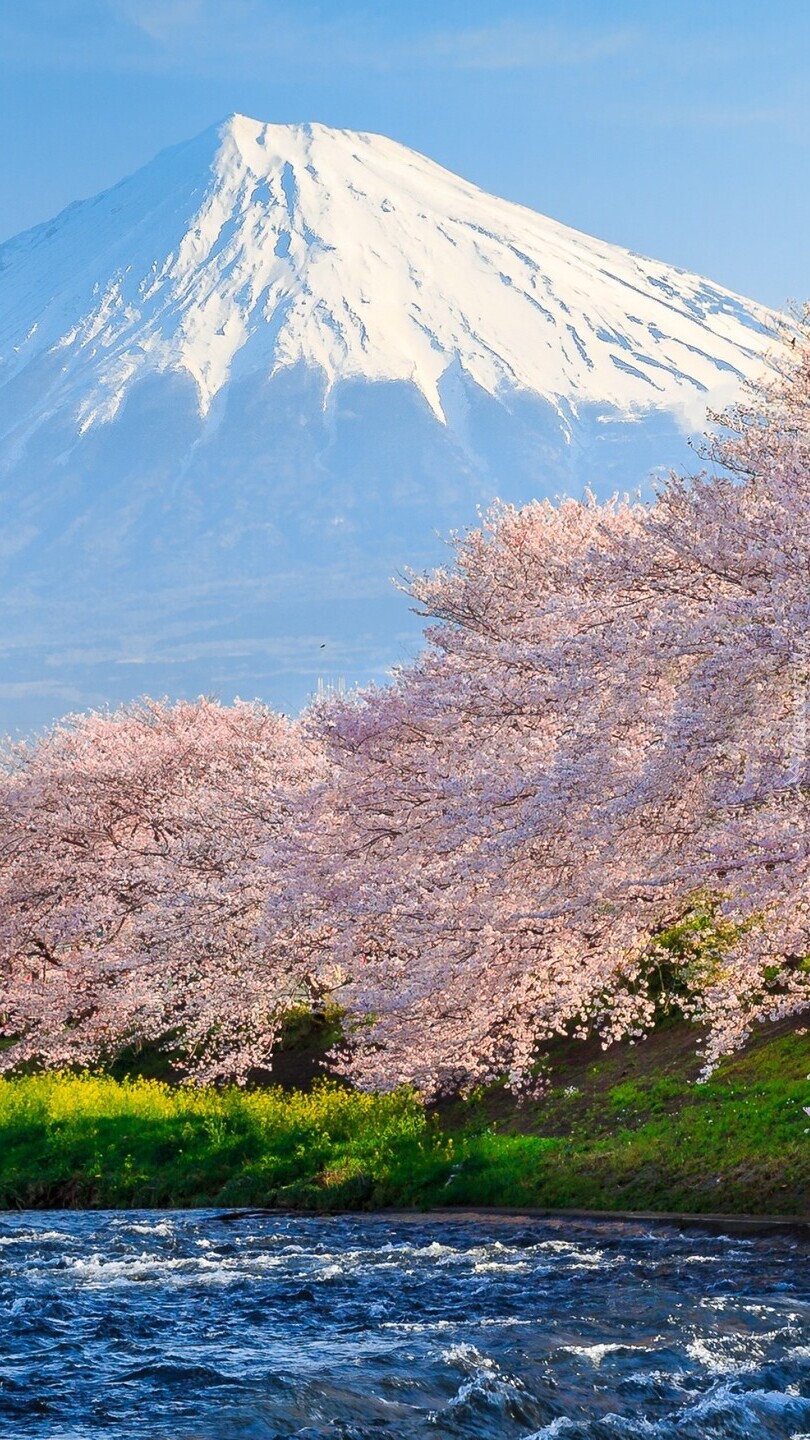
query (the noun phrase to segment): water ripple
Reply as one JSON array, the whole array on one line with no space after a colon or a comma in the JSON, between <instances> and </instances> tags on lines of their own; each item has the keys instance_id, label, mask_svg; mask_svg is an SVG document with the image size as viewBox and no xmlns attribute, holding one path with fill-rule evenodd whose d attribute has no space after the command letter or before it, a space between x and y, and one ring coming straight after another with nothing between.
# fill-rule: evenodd
<instances>
[{"instance_id":1,"label":"water ripple","mask_svg":"<svg viewBox=\"0 0 810 1440\"><path fill-rule=\"evenodd\" d=\"M345 1440L451 1440L806 1440L810 1440L810 1248L797 1237L703 1237L630 1223L534 1222L518 1218L450 1219L264 1217L197 1211L0 1215L0 1434L4 1440Z\"/></svg>"}]
</instances>

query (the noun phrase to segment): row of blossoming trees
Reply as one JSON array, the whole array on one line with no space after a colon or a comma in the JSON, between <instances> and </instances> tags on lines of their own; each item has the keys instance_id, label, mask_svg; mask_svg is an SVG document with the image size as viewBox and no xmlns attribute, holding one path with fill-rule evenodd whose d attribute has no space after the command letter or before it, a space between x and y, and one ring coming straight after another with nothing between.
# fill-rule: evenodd
<instances>
[{"instance_id":1,"label":"row of blossoming trees","mask_svg":"<svg viewBox=\"0 0 810 1440\"><path fill-rule=\"evenodd\" d=\"M778 380L731 412L713 448L718 474L667 484L652 504L573 502L496 509L480 529L457 541L452 565L409 586L429 624L425 652L386 688L318 703L295 724L254 705L142 703L124 711L73 718L32 743L7 745L0 791L0 944L3 1065L92 1063L146 1042L181 1048L194 1078L240 1077L269 1062L284 1014L295 1004L332 995L345 1010L350 1049L343 1062L360 1083L386 1088L406 1080L430 1092L503 1075L524 1084L543 1042L556 1033L640 1036L671 1003L703 1025L707 1063L742 1039L757 1019L795 1013L810 1005L810 816L810 347L802 329Z\"/></svg>"}]
</instances>

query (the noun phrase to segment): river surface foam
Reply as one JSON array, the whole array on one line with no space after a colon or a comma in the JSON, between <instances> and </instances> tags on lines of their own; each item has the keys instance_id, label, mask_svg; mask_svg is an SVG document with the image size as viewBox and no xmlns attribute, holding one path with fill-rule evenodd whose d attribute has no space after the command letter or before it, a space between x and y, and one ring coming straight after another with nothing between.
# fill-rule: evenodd
<instances>
[{"instance_id":1,"label":"river surface foam","mask_svg":"<svg viewBox=\"0 0 810 1440\"><path fill-rule=\"evenodd\" d=\"M4 1440L319 1440L445 1440L771 1440L810 1440L810 1246L793 1236L728 1237L627 1222L594 1223L513 1218L287 1217L196 1211L0 1215L0 1434Z\"/></svg>"}]
</instances>

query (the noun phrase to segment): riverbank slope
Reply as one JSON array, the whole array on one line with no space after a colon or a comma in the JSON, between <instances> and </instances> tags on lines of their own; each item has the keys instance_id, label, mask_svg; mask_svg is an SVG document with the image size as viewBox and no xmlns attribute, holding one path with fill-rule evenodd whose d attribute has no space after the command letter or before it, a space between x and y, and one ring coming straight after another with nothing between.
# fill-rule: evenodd
<instances>
[{"instance_id":1,"label":"riverbank slope","mask_svg":"<svg viewBox=\"0 0 810 1440\"><path fill-rule=\"evenodd\" d=\"M797 1022L768 1028L723 1065L708 1083L699 1085L695 1033L683 1024L666 1026L640 1045L614 1045L606 1052L582 1043L560 1044L549 1054L550 1076L543 1096L520 1103L497 1086L474 1097L425 1109L414 1095L403 1091L387 1097L357 1094L323 1078L307 1084L319 1061L305 1045L290 1057L288 1072L305 1088L195 1091L151 1079L43 1075L0 1081L0 1205L6 1208L262 1206L324 1210L394 1207L502 1206L806 1216L810 1211L810 1035L807 1027Z\"/></svg>"}]
</instances>

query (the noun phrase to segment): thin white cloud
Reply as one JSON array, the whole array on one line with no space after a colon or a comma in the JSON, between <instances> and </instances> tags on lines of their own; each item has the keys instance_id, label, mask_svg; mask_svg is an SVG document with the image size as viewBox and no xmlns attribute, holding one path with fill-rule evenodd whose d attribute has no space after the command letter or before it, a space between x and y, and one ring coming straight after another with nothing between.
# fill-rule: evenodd
<instances>
[{"instance_id":1,"label":"thin white cloud","mask_svg":"<svg viewBox=\"0 0 810 1440\"><path fill-rule=\"evenodd\" d=\"M460 70L519 70L586 66L614 60L639 42L634 30L612 26L588 28L517 22L507 17L482 27L434 28L403 19L394 27L364 10L347 8L332 19L271 0L61 0L55 12L52 0L28 0L27 7L0 9L0 57L6 66L17 64L38 69L122 71L208 75L240 80L270 74L274 63L307 70L339 66L379 72L437 68Z\"/></svg>"},{"instance_id":2,"label":"thin white cloud","mask_svg":"<svg viewBox=\"0 0 810 1440\"><path fill-rule=\"evenodd\" d=\"M73 686L64 682L45 680L32 680L28 681L0 682L0 699L23 701L38 698L51 698L74 703L81 698L80 692Z\"/></svg>"},{"instance_id":3,"label":"thin white cloud","mask_svg":"<svg viewBox=\"0 0 810 1440\"><path fill-rule=\"evenodd\" d=\"M157 43L169 43L176 34L204 21L205 0L112 0L112 10Z\"/></svg>"},{"instance_id":4,"label":"thin white cloud","mask_svg":"<svg viewBox=\"0 0 810 1440\"><path fill-rule=\"evenodd\" d=\"M425 38L417 50L422 60L445 63L459 69L500 70L569 67L588 65L615 58L635 47L639 39L632 29L583 30L563 30L557 27L518 24L507 21L497 25L434 35Z\"/></svg>"},{"instance_id":5,"label":"thin white cloud","mask_svg":"<svg viewBox=\"0 0 810 1440\"><path fill-rule=\"evenodd\" d=\"M737 131L749 128L801 129L802 138L806 137L807 104L801 99L788 97L771 103L752 101L745 103L662 104L612 104L606 111L610 119L633 124L642 123L651 128L667 129L730 130Z\"/></svg>"}]
</instances>

